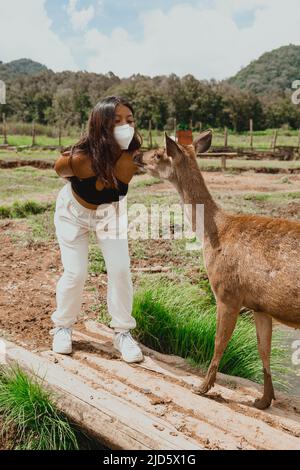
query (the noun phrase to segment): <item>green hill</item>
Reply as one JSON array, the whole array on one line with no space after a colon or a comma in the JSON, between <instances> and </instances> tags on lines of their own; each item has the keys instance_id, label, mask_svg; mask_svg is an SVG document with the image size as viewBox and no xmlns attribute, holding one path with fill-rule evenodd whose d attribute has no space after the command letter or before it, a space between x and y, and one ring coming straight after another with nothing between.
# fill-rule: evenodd
<instances>
[{"instance_id":1,"label":"green hill","mask_svg":"<svg viewBox=\"0 0 300 470\"><path fill-rule=\"evenodd\" d=\"M258 94L267 94L282 93L287 90L291 91L291 85L294 80L300 79L300 46L292 45L287 45L263 54L260 58L252 62L240 71L233 77L228 80L229 83L243 90L253 91Z\"/></svg>"},{"instance_id":2,"label":"green hill","mask_svg":"<svg viewBox=\"0 0 300 470\"><path fill-rule=\"evenodd\" d=\"M4 80L11 79L24 75L28 76L35 75L43 71L48 70L46 66L34 61L30 59L23 58L6 63L2 63L0 60L0 79Z\"/></svg>"},{"instance_id":3,"label":"green hill","mask_svg":"<svg viewBox=\"0 0 300 470\"><path fill-rule=\"evenodd\" d=\"M139 74L126 78L120 78L112 72L104 73L93 73L85 71L75 72L71 71L55 72L41 64L27 59L18 60L4 64L0 63L0 80L6 81L7 103L1 106L1 113L5 113L7 119L15 122L36 123L50 125L76 126L81 129L85 126L92 108L98 101L107 96L120 95L127 99L133 104L138 124L141 129L149 129L149 122L159 130L168 130L173 129L175 118L178 125L198 127L201 122L203 128L212 127L233 129L239 132L249 130L249 118L252 117L256 130L286 126L296 129L300 129L300 107L291 102L292 82L300 79L300 46L289 45L265 54L230 79L223 82L199 80L189 73L181 78L174 74L151 77Z\"/></svg>"}]
</instances>

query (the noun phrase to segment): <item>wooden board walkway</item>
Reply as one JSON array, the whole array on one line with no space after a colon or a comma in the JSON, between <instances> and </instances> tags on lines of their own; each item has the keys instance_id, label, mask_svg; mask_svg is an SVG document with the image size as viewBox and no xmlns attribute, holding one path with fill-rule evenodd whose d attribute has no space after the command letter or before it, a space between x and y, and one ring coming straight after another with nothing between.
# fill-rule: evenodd
<instances>
[{"instance_id":1,"label":"wooden board walkway","mask_svg":"<svg viewBox=\"0 0 300 470\"><path fill-rule=\"evenodd\" d=\"M206 398L192 393L192 386L201 382L201 376L187 364L185 360L176 356L164 355L142 346L145 358L142 363L128 364L121 360L120 355L112 346L112 329L88 320L85 325L85 329L75 329L73 333L74 346L72 355L58 355L49 350L29 351L16 344L6 341L6 360L10 363L18 362L22 367L43 379L43 385L56 392L58 406L63 412L111 449L139 450L144 449L158 450L229 449L300 449L300 399L296 399L279 394L274 406L266 411L260 411L253 408L250 403L261 394L261 387L248 381L219 374L218 384Z\"/></svg>"}]
</instances>

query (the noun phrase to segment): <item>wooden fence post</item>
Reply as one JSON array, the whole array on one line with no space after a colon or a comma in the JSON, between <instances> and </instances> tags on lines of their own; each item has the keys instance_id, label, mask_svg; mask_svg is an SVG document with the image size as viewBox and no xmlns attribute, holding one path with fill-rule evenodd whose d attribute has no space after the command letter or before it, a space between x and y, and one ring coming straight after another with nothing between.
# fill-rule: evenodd
<instances>
[{"instance_id":1,"label":"wooden fence post","mask_svg":"<svg viewBox=\"0 0 300 470\"><path fill-rule=\"evenodd\" d=\"M228 129L226 126L224 129L224 147L227 148L228 146Z\"/></svg>"},{"instance_id":2,"label":"wooden fence post","mask_svg":"<svg viewBox=\"0 0 300 470\"><path fill-rule=\"evenodd\" d=\"M222 155L221 158L221 165L222 171L226 171L226 155Z\"/></svg>"},{"instance_id":3,"label":"wooden fence post","mask_svg":"<svg viewBox=\"0 0 300 470\"><path fill-rule=\"evenodd\" d=\"M177 121L175 117L174 120L174 137L176 142L176 138L177 126Z\"/></svg>"},{"instance_id":4,"label":"wooden fence post","mask_svg":"<svg viewBox=\"0 0 300 470\"><path fill-rule=\"evenodd\" d=\"M152 149L153 144L152 143L152 122L150 118L149 123L149 129L148 134L149 144L148 148L151 149Z\"/></svg>"},{"instance_id":5,"label":"wooden fence post","mask_svg":"<svg viewBox=\"0 0 300 470\"><path fill-rule=\"evenodd\" d=\"M59 120L59 124L58 137L58 143L59 147L61 147L62 135L62 129L61 120Z\"/></svg>"},{"instance_id":6,"label":"wooden fence post","mask_svg":"<svg viewBox=\"0 0 300 470\"><path fill-rule=\"evenodd\" d=\"M36 133L35 122L33 119L32 126L32 146L35 146L36 144Z\"/></svg>"},{"instance_id":7,"label":"wooden fence post","mask_svg":"<svg viewBox=\"0 0 300 470\"><path fill-rule=\"evenodd\" d=\"M2 114L3 124L3 132L4 144L7 145L8 143L7 135L7 131L6 118L5 113Z\"/></svg>"},{"instance_id":8,"label":"wooden fence post","mask_svg":"<svg viewBox=\"0 0 300 470\"><path fill-rule=\"evenodd\" d=\"M249 125L250 131L250 147L252 151L253 149L253 120L251 117L250 122L250 127Z\"/></svg>"},{"instance_id":9,"label":"wooden fence post","mask_svg":"<svg viewBox=\"0 0 300 470\"><path fill-rule=\"evenodd\" d=\"M272 147L273 152L275 152L276 146L277 141L278 131L279 130L275 129L273 137L272 144L271 149Z\"/></svg>"}]
</instances>

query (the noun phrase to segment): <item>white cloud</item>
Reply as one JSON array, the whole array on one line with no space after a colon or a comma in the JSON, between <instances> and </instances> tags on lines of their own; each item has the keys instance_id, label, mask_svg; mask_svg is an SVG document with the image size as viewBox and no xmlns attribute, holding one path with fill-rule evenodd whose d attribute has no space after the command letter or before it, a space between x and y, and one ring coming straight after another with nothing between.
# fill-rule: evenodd
<instances>
[{"instance_id":1,"label":"white cloud","mask_svg":"<svg viewBox=\"0 0 300 470\"><path fill-rule=\"evenodd\" d=\"M196 5L185 3L177 5L165 12L158 9L141 13L139 19L142 24L144 33L142 40L136 41L130 33L123 28L116 28L107 36L94 27L84 34L83 43L88 59L86 67L89 71L105 73L110 70L122 77L137 73L151 75L177 73L180 77L190 72L199 78L225 78L233 74L266 51L291 43L300 44L300 29L298 24L300 15L300 2L296 0L263 0L215 0L214 5L211 1L206 7L201 1ZM244 11L255 11L254 21L250 27L239 28L234 19L235 14Z\"/></svg>"},{"instance_id":2,"label":"white cloud","mask_svg":"<svg viewBox=\"0 0 300 470\"><path fill-rule=\"evenodd\" d=\"M90 7L79 9L77 7L77 0L69 0L68 4L66 7L67 15L68 13L73 29L76 31L84 31L90 22L96 15L96 11L93 5L88 6ZM99 2L99 6L102 6L101 2Z\"/></svg>"},{"instance_id":3,"label":"white cloud","mask_svg":"<svg viewBox=\"0 0 300 470\"><path fill-rule=\"evenodd\" d=\"M224 12L225 11L231 13L233 13L241 11L246 11L258 8L263 8L273 3L273 0L219 0L215 0L215 4L217 9Z\"/></svg>"},{"instance_id":4,"label":"white cloud","mask_svg":"<svg viewBox=\"0 0 300 470\"><path fill-rule=\"evenodd\" d=\"M46 0L0 0L0 60L7 61L23 57L27 57L45 64L56 71L78 69L71 52L81 64L81 68L94 72L105 73L111 70L121 77L127 77L135 73L153 75L175 73L180 76L190 73L199 78L212 78L221 79L232 75L264 52L291 43L300 44L300 30L299 26L300 8L299 0L253 0L219 0L188 2L177 5L165 11L158 9L143 11L141 1L138 29L143 31L142 37L136 39L130 30L126 31L126 23L119 17L121 27L114 28L108 35L96 27L88 29L91 20L96 21L103 12L103 0L92 0L87 8L81 8L78 0L68 0L67 9L74 32L73 36L65 37L63 41L52 31L52 21L48 18L45 6ZM235 19L241 15L243 19L248 12L252 13L250 22L245 21L240 29Z\"/></svg>"},{"instance_id":5,"label":"white cloud","mask_svg":"<svg viewBox=\"0 0 300 470\"><path fill-rule=\"evenodd\" d=\"M0 60L5 62L25 57L40 62L57 71L64 70L73 70L78 68L75 63L69 49L51 29L52 22L48 17L45 8L45 0L0 0Z\"/></svg>"}]
</instances>

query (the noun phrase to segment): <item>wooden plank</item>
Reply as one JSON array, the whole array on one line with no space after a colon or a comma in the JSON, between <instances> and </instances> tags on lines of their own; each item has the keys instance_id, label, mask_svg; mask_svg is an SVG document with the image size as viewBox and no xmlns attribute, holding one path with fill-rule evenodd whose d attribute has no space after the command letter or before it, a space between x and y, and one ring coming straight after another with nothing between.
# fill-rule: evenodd
<instances>
[{"instance_id":1,"label":"wooden plank","mask_svg":"<svg viewBox=\"0 0 300 470\"><path fill-rule=\"evenodd\" d=\"M218 374L218 382L208 396L200 396L193 393L192 386L201 384L202 378L199 372L187 364L185 360L177 356L158 353L141 344L146 359L140 363L128 364L121 359L112 342L113 329L90 320L84 323L87 330L73 330L74 347L72 355L60 355L48 350L33 353L6 341L8 362L16 361L24 368L44 379L44 385L54 390L58 396L58 406L71 418L110 448L115 449L270 449L300 449L300 412L299 403L292 398L278 394L275 405L265 411L256 410L251 406L253 399L260 395L261 387L246 380Z\"/></svg>"},{"instance_id":2,"label":"wooden plank","mask_svg":"<svg viewBox=\"0 0 300 470\"><path fill-rule=\"evenodd\" d=\"M154 384L151 369L147 370L136 365L128 365L121 361L116 361L109 358L102 357L94 352L77 351L71 356L59 356L59 362L68 372L74 372L77 368L79 379L95 383L94 388L102 388L117 396L124 398L150 415L161 417L163 422L161 430L166 427L171 427L172 433L181 434L187 438L192 438L200 446L216 449L236 450L242 447L246 449L254 449L254 447L246 443L241 443L241 437L232 436L210 423L190 413L187 408L179 406L169 393L164 393L162 376ZM54 354L46 350L43 355L49 358ZM126 372L119 373L119 368L125 368ZM93 349L95 344L90 340L90 344ZM172 387L179 388L174 383Z\"/></svg>"},{"instance_id":3,"label":"wooden plank","mask_svg":"<svg viewBox=\"0 0 300 470\"><path fill-rule=\"evenodd\" d=\"M203 448L197 443L180 435L172 435L171 432L177 431L171 426L166 424L163 420L142 411L125 400L101 389L95 389L77 378L76 375L71 374L58 364L52 363L46 359L30 352L6 340L6 358L8 363L17 362L24 368L34 373L44 380L44 384L57 391L59 395L58 404L67 415L83 427L101 440L104 444L113 449L128 449L137 450L146 449L189 450Z\"/></svg>"},{"instance_id":4,"label":"wooden plank","mask_svg":"<svg viewBox=\"0 0 300 470\"><path fill-rule=\"evenodd\" d=\"M264 447L270 445L280 448L280 442L286 439L285 446L300 446L300 399L278 392L276 393L277 399L274 406L263 412L252 407L252 401L262 395L262 386L247 380L218 373L218 382L207 397L197 397L194 404L195 395L190 393L192 386L201 384L202 378L197 375L195 369L188 365L184 359L177 356L162 354L152 350L141 344L145 357L144 361L135 365L135 368L147 369L156 373L157 382L153 379L153 374L138 378L134 372L128 370L125 364L118 362L114 364L114 373L122 382L145 383L160 397L172 396L177 405L186 410L186 417L189 413L188 409L192 408L195 416L199 419L214 426L217 430L224 429L231 437L238 436L238 429L235 420L239 422L244 435L250 444ZM112 330L104 325L88 320L85 324L87 329L95 334L95 338L90 341L94 348L98 348L109 353L110 347L108 340L112 338ZM87 356L104 371L109 368L110 361L97 354ZM81 332L76 332L76 337L88 340L88 337ZM214 407L214 402L211 397L222 397L221 405L219 401ZM213 418L210 413L215 413L219 408L220 416ZM243 415L250 420L246 425ZM255 437L259 429L260 439ZM231 418L233 411L239 413ZM199 416L195 410L199 409ZM233 428L229 423L233 421ZM230 404L234 405L233 410Z\"/></svg>"}]
</instances>

